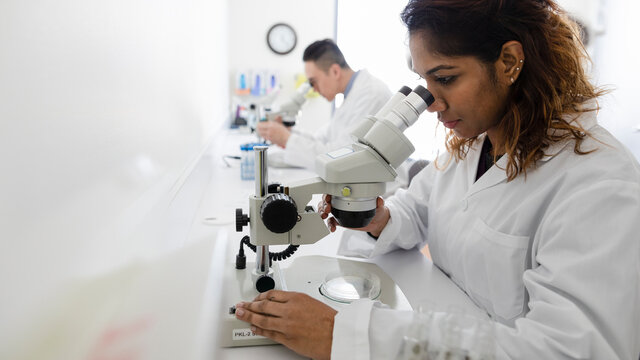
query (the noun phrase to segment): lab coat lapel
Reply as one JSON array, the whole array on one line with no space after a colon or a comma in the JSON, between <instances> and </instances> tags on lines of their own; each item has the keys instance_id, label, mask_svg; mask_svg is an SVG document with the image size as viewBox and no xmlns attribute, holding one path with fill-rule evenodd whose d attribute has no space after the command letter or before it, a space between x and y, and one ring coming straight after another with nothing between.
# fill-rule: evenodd
<instances>
[{"instance_id":1,"label":"lab coat lapel","mask_svg":"<svg viewBox=\"0 0 640 360\"><path fill-rule=\"evenodd\" d=\"M475 141L466 156L465 163L465 169L467 181L466 189L469 192L475 181L479 160L481 154L481 150L483 145L485 136Z\"/></svg>"},{"instance_id":2,"label":"lab coat lapel","mask_svg":"<svg viewBox=\"0 0 640 360\"><path fill-rule=\"evenodd\" d=\"M486 134L482 139L475 144L467 155L467 172L469 184L467 195L467 197L472 195L478 192L503 182L507 180L506 172L507 156L502 156L497 163L489 169L476 181L475 179L477 172L482 146L486 138Z\"/></svg>"}]
</instances>

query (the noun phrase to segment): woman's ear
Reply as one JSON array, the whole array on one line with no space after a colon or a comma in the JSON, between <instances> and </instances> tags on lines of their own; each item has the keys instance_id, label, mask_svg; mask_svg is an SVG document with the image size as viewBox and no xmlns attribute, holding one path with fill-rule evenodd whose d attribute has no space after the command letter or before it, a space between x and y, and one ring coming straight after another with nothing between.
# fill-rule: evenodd
<instances>
[{"instance_id":1,"label":"woman's ear","mask_svg":"<svg viewBox=\"0 0 640 360\"><path fill-rule=\"evenodd\" d=\"M523 69L524 63L524 53L521 42L516 41L507 41L502 47L500 55L497 61L497 72L499 81L508 85L515 83Z\"/></svg>"}]
</instances>

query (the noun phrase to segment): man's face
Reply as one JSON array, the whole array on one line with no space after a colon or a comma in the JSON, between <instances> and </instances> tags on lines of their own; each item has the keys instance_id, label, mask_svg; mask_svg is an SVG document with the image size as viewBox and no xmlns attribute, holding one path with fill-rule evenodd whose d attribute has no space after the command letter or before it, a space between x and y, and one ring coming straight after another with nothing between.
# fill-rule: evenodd
<instances>
[{"instance_id":1,"label":"man's face","mask_svg":"<svg viewBox=\"0 0 640 360\"><path fill-rule=\"evenodd\" d=\"M305 74L313 88L317 92L329 101L333 101L338 92L338 80L336 70L334 67L340 67L336 64L333 64L326 72L321 69L312 61L305 61L304 65L305 69Z\"/></svg>"}]
</instances>

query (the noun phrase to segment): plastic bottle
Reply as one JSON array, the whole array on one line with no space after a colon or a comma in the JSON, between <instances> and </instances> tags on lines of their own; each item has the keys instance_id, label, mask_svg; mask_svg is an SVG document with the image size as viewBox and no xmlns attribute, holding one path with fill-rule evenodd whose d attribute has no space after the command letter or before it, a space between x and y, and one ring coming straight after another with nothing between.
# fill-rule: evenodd
<instances>
[{"instance_id":1,"label":"plastic bottle","mask_svg":"<svg viewBox=\"0 0 640 360\"><path fill-rule=\"evenodd\" d=\"M253 148L254 144L252 143L249 143L240 145L241 151L241 180L255 180L255 161L253 152Z\"/></svg>"}]
</instances>

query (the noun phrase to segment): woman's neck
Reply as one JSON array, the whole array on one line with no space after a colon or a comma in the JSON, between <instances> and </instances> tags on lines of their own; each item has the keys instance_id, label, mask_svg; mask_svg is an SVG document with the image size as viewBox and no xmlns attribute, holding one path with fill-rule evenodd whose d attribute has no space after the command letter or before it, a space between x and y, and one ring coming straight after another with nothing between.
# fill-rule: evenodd
<instances>
[{"instance_id":1,"label":"woman's neck","mask_svg":"<svg viewBox=\"0 0 640 360\"><path fill-rule=\"evenodd\" d=\"M486 133L493 147L492 152L493 155L498 156L505 154L506 152L504 148L504 142L500 132L496 129L489 129Z\"/></svg>"}]
</instances>

